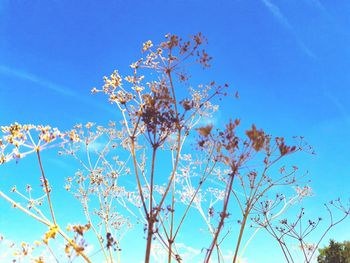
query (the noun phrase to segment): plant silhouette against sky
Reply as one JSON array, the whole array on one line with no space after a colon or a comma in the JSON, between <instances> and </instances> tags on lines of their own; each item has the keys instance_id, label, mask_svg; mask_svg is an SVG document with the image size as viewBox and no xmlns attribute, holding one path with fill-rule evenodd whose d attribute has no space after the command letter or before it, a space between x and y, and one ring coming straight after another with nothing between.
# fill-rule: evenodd
<instances>
[{"instance_id":1,"label":"plant silhouette against sky","mask_svg":"<svg viewBox=\"0 0 350 263\"><path fill-rule=\"evenodd\" d=\"M94 262L95 258L102 255L104 262L121 262L124 254L133 252L123 250L123 239L134 226L141 225L139 239L146 239L144 250L144 262L150 262L158 257L164 262L188 262L193 244L186 244L186 226L197 225L191 221L190 213L195 213L205 226L204 231L209 241L205 248L200 248L203 262L227 262L222 248L229 247L234 251L228 262L238 262L243 259L244 250L254 239L256 233L262 229L275 238L287 262L296 262L287 239L296 240L301 249L304 262L311 262L321 241L331 228L347 218L350 207L338 199L325 206L330 216L330 224L316 241L305 241L310 233L319 226L321 219L315 221L303 220L304 210L294 220L282 218L284 212L311 195L308 178L293 165L287 165L289 156L303 152L313 153L312 148L300 137L288 139L272 136L253 125L245 131L240 128L240 119L234 117L223 127L216 127L211 119L218 109L221 99L238 98L238 93L231 90L228 84L218 84L214 81L193 86L189 72L192 67L198 66L206 69L210 67L211 58L203 48L207 41L200 32L186 40L171 34L166 34L164 42L156 46L149 40L142 45L143 57L130 65L130 74L123 76L116 70L108 77L104 77L104 86L91 89L93 94L103 93L116 110L117 121L111 121L106 128L91 122L76 125L72 130L63 132L49 126L16 123L1 127L0 148L0 164L16 161L21 166L21 159L35 153L40 173L38 177L43 194L33 197L32 186L28 185L24 191L15 187L9 190L1 189L0 196L5 199L15 208L47 227L39 242L8 245L14 250L13 259L29 258L35 262L63 262L81 259L86 262ZM75 160L78 167L74 175L66 176L65 189L79 201L85 223L63 225L58 221L53 200L54 189L50 183L50 175L45 172L45 156L41 153L48 148L59 148L60 158L69 158ZM54 239L62 245L62 251L50 245ZM0 244L11 244L2 237ZM93 252L87 248L94 243ZM339 214L333 213L331 207L335 208ZM233 242L226 242L231 235Z\"/></svg>"}]
</instances>

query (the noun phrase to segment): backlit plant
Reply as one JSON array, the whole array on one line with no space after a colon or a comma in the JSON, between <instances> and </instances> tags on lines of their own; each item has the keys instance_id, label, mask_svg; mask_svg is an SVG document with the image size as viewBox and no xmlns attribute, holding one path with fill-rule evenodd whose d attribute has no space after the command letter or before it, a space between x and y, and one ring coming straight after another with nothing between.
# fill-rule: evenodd
<instances>
[{"instance_id":1,"label":"backlit plant","mask_svg":"<svg viewBox=\"0 0 350 263\"><path fill-rule=\"evenodd\" d=\"M23 191L14 187L8 192L2 188L0 195L14 207L47 227L41 239L30 244L24 243L16 244L1 236L0 244L13 251L10 256L1 250L2 258L29 259L35 262L63 262L80 259L86 262L95 262L96 256L102 255L104 262L120 262L127 253L135 253L124 249L122 240L134 226L141 225L139 237L145 239L145 262L150 262L152 258L161 262L191 262L195 259L208 262L239 262L258 231L264 230L278 241L287 262L295 261L286 239L296 240L304 256L302 261L309 262L314 258L320 242L307 242L306 238L319 224L321 220L308 221L302 233L296 231L297 226L302 229L303 210L294 221L281 218L285 211L312 194L308 182L295 166L287 167L283 163L290 156L302 151L312 153L312 148L305 143L302 137L295 137L291 146L283 137L274 137L253 125L244 132L240 127L240 119L232 119L223 127L215 127L211 120L218 108L218 102L232 93L227 84L220 85L213 81L193 87L190 83L189 67L196 64L205 69L209 67L211 58L203 48L207 41L201 33L184 40L175 35L166 34L165 41L156 46L149 40L142 45L143 57L130 65L130 73L124 76L116 70L108 77L104 77L102 87L92 89L93 94L104 94L116 110L119 119L111 121L106 128L91 122L75 125L72 130L63 132L49 126L13 124L1 127L0 148L0 164L19 160L30 154L35 154L39 165L42 194L34 197L30 184ZM59 154L64 158L75 160L78 167L76 173L66 177L65 189L79 201L84 218L84 223L63 226L56 220L55 205L52 201L53 188L45 171L42 156L44 149L59 147ZM186 232L186 226L194 225L189 216L191 213L202 220L204 226L201 230L209 241L205 247L199 247L179 235ZM325 233L349 216L349 207L338 201L331 204L343 214L336 220L328 205L331 222ZM223 248L229 247L235 252L227 257ZM55 248L50 245L53 239L62 245ZM228 237L235 241L226 244ZM97 244L91 251L92 244ZM237 93L231 97L238 97Z\"/></svg>"}]
</instances>

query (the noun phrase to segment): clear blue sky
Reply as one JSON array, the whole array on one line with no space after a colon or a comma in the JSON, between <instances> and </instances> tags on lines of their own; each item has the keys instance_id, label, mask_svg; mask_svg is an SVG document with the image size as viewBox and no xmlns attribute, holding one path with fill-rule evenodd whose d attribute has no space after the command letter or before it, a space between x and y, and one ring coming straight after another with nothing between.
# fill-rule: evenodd
<instances>
[{"instance_id":1,"label":"clear blue sky","mask_svg":"<svg viewBox=\"0 0 350 263\"><path fill-rule=\"evenodd\" d=\"M299 161L302 168L309 171L316 196L312 204L319 204L333 197L349 198L350 168L350 2L346 0L300 0L296 1L252 0L209 1L205 0L141 1L78 1L0 0L0 125L16 122L49 123L65 130L80 122L92 121L102 124L115 117L113 110L102 96L92 97L90 89L101 84L103 76L110 74L115 68L125 72L129 63L139 58L141 44L149 38L158 43L168 31L185 37L200 31L210 40L206 51L214 57L212 68L205 72L204 81L212 79L222 83L227 82L240 93L240 100L225 100L219 112L218 123L222 123L229 118L240 117L247 128L252 122L274 135L286 136L303 135L310 144L314 146L317 156L303 156ZM334 237L340 239L350 239L350 222L339 227ZM4 226L5 216L0 213L0 229ZM9 168L0 172L11 178ZM196 72L196 81L201 81L201 72ZM6 181L0 179L1 188L7 185ZM2 208L6 204L0 201Z\"/></svg>"}]
</instances>

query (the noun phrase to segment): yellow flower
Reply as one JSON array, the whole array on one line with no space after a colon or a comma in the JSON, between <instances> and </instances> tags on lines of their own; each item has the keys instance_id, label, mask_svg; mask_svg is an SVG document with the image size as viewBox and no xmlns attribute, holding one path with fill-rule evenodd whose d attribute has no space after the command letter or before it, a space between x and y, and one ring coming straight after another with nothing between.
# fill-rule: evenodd
<instances>
[{"instance_id":1,"label":"yellow flower","mask_svg":"<svg viewBox=\"0 0 350 263\"><path fill-rule=\"evenodd\" d=\"M69 135L69 139L74 142L79 142L80 140L80 138L76 131L77 130L72 129L74 130L72 130L67 134Z\"/></svg>"},{"instance_id":2,"label":"yellow flower","mask_svg":"<svg viewBox=\"0 0 350 263\"><path fill-rule=\"evenodd\" d=\"M148 40L147 42L143 43L143 46L142 51L144 52L150 49L153 45L152 41Z\"/></svg>"},{"instance_id":3,"label":"yellow flower","mask_svg":"<svg viewBox=\"0 0 350 263\"><path fill-rule=\"evenodd\" d=\"M89 129L95 125L94 123L90 122L89 122L84 126L88 129Z\"/></svg>"},{"instance_id":4,"label":"yellow flower","mask_svg":"<svg viewBox=\"0 0 350 263\"><path fill-rule=\"evenodd\" d=\"M142 92L144 89L144 87L140 86L135 86L134 88L136 92Z\"/></svg>"},{"instance_id":5,"label":"yellow flower","mask_svg":"<svg viewBox=\"0 0 350 263\"><path fill-rule=\"evenodd\" d=\"M58 231L58 227L56 226L51 226L49 230L49 231L46 232L44 236L43 241L46 244L48 244L49 239L53 239L55 238Z\"/></svg>"}]
</instances>

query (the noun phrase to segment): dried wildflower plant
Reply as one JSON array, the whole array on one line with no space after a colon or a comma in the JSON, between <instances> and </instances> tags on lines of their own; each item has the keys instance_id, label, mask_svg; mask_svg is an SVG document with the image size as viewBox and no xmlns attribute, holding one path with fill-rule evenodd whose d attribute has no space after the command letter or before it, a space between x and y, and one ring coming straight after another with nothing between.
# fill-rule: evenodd
<instances>
[{"instance_id":1,"label":"dried wildflower plant","mask_svg":"<svg viewBox=\"0 0 350 263\"><path fill-rule=\"evenodd\" d=\"M303 239L308 235L297 236L293 230L301 220L301 215L295 224L279 219L287 210L311 195L311 188L295 166L288 167L279 164L290 155L303 151L313 152L300 136L293 145L289 146L284 138L269 135L254 125L242 136L239 130L240 119L229 121L222 130L209 121L218 109L217 102L227 95L228 84L219 85L214 82L193 87L189 85L190 77L187 71L190 66L197 64L205 69L209 67L211 58L203 48L207 41L200 32L186 41L175 35L166 34L165 41L156 46L149 40L142 45L143 57L130 65L130 73L123 76L116 70L108 77L104 77L102 88L92 88L92 94L104 94L119 113L120 119L103 127L91 122L75 125L71 131L63 132L49 126L21 125L17 123L1 127L0 148L0 164L19 159L31 153L36 154L41 174L40 181L44 193L35 197L29 184L23 192L14 187L10 190L14 198L0 191L0 195L18 209L47 227L40 240L31 245L24 243L19 246L11 243L15 252L14 258L29 258L35 262L71 262L77 258L93 263L99 255L104 262L120 262L124 256L123 239L134 227L136 231L143 225L140 236L145 238L145 262L150 262L152 258L161 262L189 262L201 257L204 262L226 262L228 257L233 262L238 262L258 231L265 230L277 239L288 262L293 262L285 238L290 237L298 240L307 262L313 257L318 245L312 246ZM45 172L41 158L42 150L59 146L59 153L63 158L75 160L79 168L74 175L66 177L65 189L75 197L81 205L84 222L64 227L57 222L51 195L52 189ZM181 235L191 223L190 214L202 220L200 234L205 233L209 242L204 247L197 247ZM342 204L336 207L346 215L339 222L345 219L349 212ZM317 222L306 227L306 233L318 226ZM61 251L52 248L52 242L61 244ZM224 251L228 245L234 253L228 256ZM279 221L287 231L272 225ZM339 221L332 221L331 226L337 225ZM229 237L236 243L226 242ZM98 244L91 252L92 244ZM245 235L249 237L243 245ZM49 209L43 209L44 203ZM294 188L295 192L288 194Z\"/></svg>"},{"instance_id":2,"label":"dried wildflower plant","mask_svg":"<svg viewBox=\"0 0 350 263\"><path fill-rule=\"evenodd\" d=\"M313 262L317 256L316 252L321 242L331 229L345 220L350 215L350 203L344 203L340 198L329 202L324 205L328 214L328 219L324 220L321 216L316 219L305 219L305 209L301 207L301 210L294 219L286 218L281 219L276 222L272 222L271 218L273 210L274 210L280 201L276 200L268 202L262 202L258 210L260 212L252 219L257 226L266 230L278 243L283 253L286 262ZM298 253L293 253L292 248L292 244L296 245L301 252L301 259L297 259ZM322 225L323 221L325 226L321 232L319 232L317 237L314 237L314 232ZM313 243L309 238L313 236Z\"/></svg>"}]
</instances>

